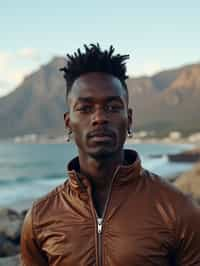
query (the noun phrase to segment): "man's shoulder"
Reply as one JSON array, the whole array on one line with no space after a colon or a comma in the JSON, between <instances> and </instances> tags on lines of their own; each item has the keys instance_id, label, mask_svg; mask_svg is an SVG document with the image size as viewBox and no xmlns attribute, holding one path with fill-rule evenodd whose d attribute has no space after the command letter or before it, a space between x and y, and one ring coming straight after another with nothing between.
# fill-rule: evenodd
<instances>
[{"instance_id":1,"label":"man's shoulder","mask_svg":"<svg viewBox=\"0 0 200 266\"><path fill-rule=\"evenodd\" d=\"M49 200L51 200L51 199L56 197L60 192L64 190L68 181L67 179L65 182L61 184L54 188L49 192L35 201L34 204L36 206L38 206Z\"/></svg>"},{"instance_id":2,"label":"man's shoulder","mask_svg":"<svg viewBox=\"0 0 200 266\"><path fill-rule=\"evenodd\" d=\"M183 200L187 200L189 197L189 195L187 195L176 187L175 186L174 184L167 179L156 174L148 170L144 169L143 172L143 176L145 180L145 181L150 188L152 192L152 195L157 196L162 196L162 195L166 198L177 200L178 199Z\"/></svg>"},{"instance_id":3,"label":"man's shoulder","mask_svg":"<svg viewBox=\"0 0 200 266\"><path fill-rule=\"evenodd\" d=\"M147 170L144 170L144 176L146 175L147 188L149 186L151 192L152 200L153 200L159 204L166 209L174 209L174 211L179 214L183 215L185 214L184 210L187 209L186 213L188 214L193 211L198 212L199 214L200 210L199 205L195 202L191 196L185 193L179 189L169 181L164 178L163 178L158 175Z\"/></svg>"},{"instance_id":4,"label":"man's shoulder","mask_svg":"<svg viewBox=\"0 0 200 266\"><path fill-rule=\"evenodd\" d=\"M175 187L169 182L169 180L155 173L150 171L151 170L143 169L142 170L142 175L145 180L148 184L149 185L162 188L165 189L174 190Z\"/></svg>"},{"instance_id":5,"label":"man's shoulder","mask_svg":"<svg viewBox=\"0 0 200 266\"><path fill-rule=\"evenodd\" d=\"M34 202L31 209L31 213L33 218L35 222L46 216L53 213L54 209L56 212L56 210L59 206L59 203L62 197L63 197L63 193L66 189L67 183L68 185L68 181L67 179L64 183L56 187L48 193L35 201Z\"/></svg>"}]
</instances>

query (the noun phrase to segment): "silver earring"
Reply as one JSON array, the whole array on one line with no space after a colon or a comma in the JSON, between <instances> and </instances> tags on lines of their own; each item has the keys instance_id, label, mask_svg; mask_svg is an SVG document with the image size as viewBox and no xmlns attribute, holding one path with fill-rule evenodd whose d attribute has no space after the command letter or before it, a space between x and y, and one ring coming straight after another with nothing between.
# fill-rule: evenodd
<instances>
[{"instance_id":1,"label":"silver earring","mask_svg":"<svg viewBox=\"0 0 200 266\"><path fill-rule=\"evenodd\" d=\"M128 138L132 138L133 136L133 131L130 127L128 130Z\"/></svg>"}]
</instances>

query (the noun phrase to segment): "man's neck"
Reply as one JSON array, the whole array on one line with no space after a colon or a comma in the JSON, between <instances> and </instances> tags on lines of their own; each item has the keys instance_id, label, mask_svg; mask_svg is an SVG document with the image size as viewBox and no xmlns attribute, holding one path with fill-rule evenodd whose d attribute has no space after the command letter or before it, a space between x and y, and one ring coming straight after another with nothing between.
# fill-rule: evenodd
<instances>
[{"instance_id":1,"label":"man's neck","mask_svg":"<svg viewBox=\"0 0 200 266\"><path fill-rule=\"evenodd\" d=\"M80 152L79 155L80 172L88 178L91 184L92 188L92 193L93 201L96 211L97 212L99 217L102 217L105 207L106 201L108 197L108 193L111 182L115 171L118 166L123 164L124 158L124 151L122 151L115 154L114 153L111 157L105 158L101 159L103 160L92 158L93 157L82 156Z\"/></svg>"},{"instance_id":2,"label":"man's neck","mask_svg":"<svg viewBox=\"0 0 200 266\"><path fill-rule=\"evenodd\" d=\"M111 181L115 171L118 166L123 164L124 158L124 152L123 150L114 155L100 159L99 158L97 159L90 156L86 156L79 153L80 172L88 178L91 183L93 189L96 190L105 190L109 185Z\"/></svg>"}]
</instances>

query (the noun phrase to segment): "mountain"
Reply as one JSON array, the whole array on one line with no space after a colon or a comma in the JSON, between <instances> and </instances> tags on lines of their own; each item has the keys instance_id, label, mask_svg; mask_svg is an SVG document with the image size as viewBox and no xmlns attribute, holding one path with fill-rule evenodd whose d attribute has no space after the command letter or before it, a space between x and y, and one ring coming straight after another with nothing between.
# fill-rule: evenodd
<instances>
[{"instance_id":1,"label":"mountain","mask_svg":"<svg viewBox=\"0 0 200 266\"><path fill-rule=\"evenodd\" d=\"M65 83L61 73L58 69L64 65L64 58L54 58L48 65L41 66L39 70L26 77L22 83L17 89L7 96L0 99L0 121L1 125L0 136L2 138L33 133L44 134L49 132L51 134L59 134L63 129L63 113L65 109Z\"/></svg>"},{"instance_id":2,"label":"mountain","mask_svg":"<svg viewBox=\"0 0 200 266\"><path fill-rule=\"evenodd\" d=\"M198 122L200 110L200 64L193 64L170 70L160 72L150 77L146 76L135 78L131 78L127 81L130 97L129 96L130 104L134 111L134 127L138 130L154 130L159 135L165 134L172 130L179 130L186 134L200 130L200 126ZM47 134L51 136L63 135L64 131L63 114L67 107L65 103L65 82L62 75L59 70L65 63L64 58L56 57L50 63L41 66L37 71L26 76L21 85L17 87L15 91L4 97L0 98L0 138L5 138L34 133L39 134Z\"/></svg>"},{"instance_id":3,"label":"mountain","mask_svg":"<svg viewBox=\"0 0 200 266\"><path fill-rule=\"evenodd\" d=\"M151 77L144 77L137 79L132 79L128 82L131 98L131 105L135 107L135 114L136 128L149 131L153 130L159 135L163 135L174 130L178 130L187 135L187 134L198 131L200 130L199 118L200 106L200 64L193 64L172 70L164 71L157 74Z\"/></svg>"}]
</instances>

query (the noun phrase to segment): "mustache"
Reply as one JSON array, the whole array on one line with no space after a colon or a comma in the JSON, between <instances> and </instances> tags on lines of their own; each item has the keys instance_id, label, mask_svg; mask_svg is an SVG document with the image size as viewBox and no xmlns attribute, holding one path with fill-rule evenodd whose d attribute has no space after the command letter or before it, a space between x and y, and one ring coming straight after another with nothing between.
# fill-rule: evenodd
<instances>
[{"instance_id":1,"label":"mustache","mask_svg":"<svg viewBox=\"0 0 200 266\"><path fill-rule=\"evenodd\" d=\"M105 128L98 128L100 129L96 129L91 131L87 134L88 139L89 138L97 136L107 136L114 137L115 135L115 134L112 130Z\"/></svg>"}]
</instances>

